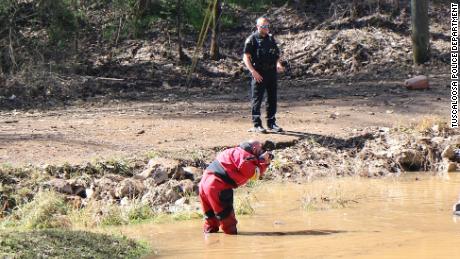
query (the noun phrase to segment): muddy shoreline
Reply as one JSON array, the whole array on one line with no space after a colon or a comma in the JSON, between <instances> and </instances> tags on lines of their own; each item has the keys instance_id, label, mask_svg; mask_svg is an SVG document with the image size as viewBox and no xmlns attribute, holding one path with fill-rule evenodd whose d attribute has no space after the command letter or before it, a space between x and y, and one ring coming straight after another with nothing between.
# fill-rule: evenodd
<instances>
[{"instance_id":1,"label":"muddy shoreline","mask_svg":"<svg viewBox=\"0 0 460 259\"><path fill-rule=\"evenodd\" d=\"M153 154L149 157L130 160L121 160L103 161L74 165L69 164L57 165L30 166L21 168L3 167L0 172L2 192L0 201L2 217L8 217L15 214L16 208L26 205L34 200L35 194L45 191L52 191L61 195L66 203L77 210L98 204L99 208L90 212L103 219L109 211L103 209L108 206L121 207L136 204L141 204L155 213L171 213L184 210L200 212L196 202L191 202L196 195L203 170L219 150L225 147L219 147L202 153L202 157L188 160L181 160L171 157L163 157ZM300 183L327 176L341 177L345 176L382 177L401 174L413 171L422 171L443 173L457 170L460 161L454 151L460 147L460 139L457 131L449 128L444 124L426 124L418 129L373 127L368 128L345 139L312 135L308 138L287 142L265 142L265 148L273 151L275 159L263 180L290 181Z\"/></svg>"}]
</instances>

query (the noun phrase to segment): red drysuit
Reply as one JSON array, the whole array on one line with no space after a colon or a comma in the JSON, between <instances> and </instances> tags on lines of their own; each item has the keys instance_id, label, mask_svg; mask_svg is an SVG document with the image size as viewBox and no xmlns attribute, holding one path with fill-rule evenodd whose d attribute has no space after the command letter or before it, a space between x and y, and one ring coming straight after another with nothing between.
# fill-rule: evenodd
<instances>
[{"instance_id":1,"label":"red drysuit","mask_svg":"<svg viewBox=\"0 0 460 259\"><path fill-rule=\"evenodd\" d=\"M237 230L236 226L237 222L233 207L233 189L244 184L257 173L262 176L267 169L268 165L265 161L252 153L250 149L243 149L241 146L225 150L217 156L216 160L210 164L204 173L199 186L199 194L203 211L205 215L204 232L209 233L218 232L220 224L223 231L227 234L237 234Z\"/></svg>"}]
</instances>

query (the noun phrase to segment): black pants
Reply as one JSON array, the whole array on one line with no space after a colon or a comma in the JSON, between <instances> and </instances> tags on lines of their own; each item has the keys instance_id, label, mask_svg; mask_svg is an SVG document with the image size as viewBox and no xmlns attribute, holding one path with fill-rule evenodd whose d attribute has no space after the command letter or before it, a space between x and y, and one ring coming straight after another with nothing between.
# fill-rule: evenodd
<instances>
[{"instance_id":1,"label":"black pants","mask_svg":"<svg viewBox=\"0 0 460 259\"><path fill-rule=\"evenodd\" d=\"M261 108L262 102L264 98L265 91L267 92L266 109L267 126L270 127L274 124L276 120L275 116L277 109L277 76L276 71L272 71L268 72L264 72L260 73L263 78L263 82L258 83L253 77L251 83L251 93L252 115L252 121L255 127L262 126L261 115Z\"/></svg>"}]
</instances>

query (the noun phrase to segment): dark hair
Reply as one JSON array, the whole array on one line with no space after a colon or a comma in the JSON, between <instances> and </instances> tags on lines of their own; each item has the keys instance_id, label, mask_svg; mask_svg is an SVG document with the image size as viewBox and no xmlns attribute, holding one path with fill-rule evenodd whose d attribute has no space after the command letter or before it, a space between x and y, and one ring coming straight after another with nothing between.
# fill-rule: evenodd
<instances>
[{"instance_id":1,"label":"dark hair","mask_svg":"<svg viewBox=\"0 0 460 259\"><path fill-rule=\"evenodd\" d=\"M253 154L253 145L250 143L248 142L244 142L240 144L239 147L248 152L252 154Z\"/></svg>"}]
</instances>

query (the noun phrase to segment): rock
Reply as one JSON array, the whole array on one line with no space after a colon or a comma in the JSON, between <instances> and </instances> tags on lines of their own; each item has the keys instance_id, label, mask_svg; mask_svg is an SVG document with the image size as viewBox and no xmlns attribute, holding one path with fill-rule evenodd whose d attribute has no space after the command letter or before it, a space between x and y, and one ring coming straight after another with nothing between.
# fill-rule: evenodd
<instances>
[{"instance_id":1,"label":"rock","mask_svg":"<svg viewBox=\"0 0 460 259\"><path fill-rule=\"evenodd\" d=\"M441 154L441 157L445 159L447 159L451 161L453 161L455 158L455 151L453 146L451 145L450 145L446 146L446 147Z\"/></svg>"},{"instance_id":2,"label":"rock","mask_svg":"<svg viewBox=\"0 0 460 259\"><path fill-rule=\"evenodd\" d=\"M379 130L379 132L385 133L389 133L390 132L390 128L386 127L380 127Z\"/></svg>"},{"instance_id":3,"label":"rock","mask_svg":"<svg viewBox=\"0 0 460 259\"><path fill-rule=\"evenodd\" d=\"M431 138L427 137L421 137L417 138L417 139L416 143L420 145L430 145L431 143Z\"/></svg>"},{"instance_id":4,"label":"rock","mask_svg":"<svg viewBox=\"0 0 460 259\"><path fill-rule=\"evenodd\" d=\"M427 77L423 75L419 75L421 76L416 76L405 81L404 83L406 88L410 90L416 90L427 89L429 88L429 84L428 77Z\"/></svg>"},{"instance_id":5,"label":"rock","mask_svg":"<svg viewBox=\"0 0 460 259\"><path fill-rule=\"evenodd\" d=\"M127 197L125 197L121 199L120 202L120 206L129 206L130 204L129 198Z\"/></svg>"},{"instance_id":6,"label":"rock","mask_svg":"<svg viewBox=\"0 0 460 259\"><path fill-rule=\"evenodd\" d=\"M454 154L455 152L454 158L453 160L458 163L460 163L460 149L455 149Z\"/></svg>"},{"instance_id":7,"label":"rock","mask_svg":"<svg viewBox=\"0 0 460 259\"><path fill-rule=\"evenodd\" d=\"M329 118L336 119L338 115L336 114L338 113L333 113L329 115Z\"/></svg>"},{"instance_id":8,"label":"rock","mask_svg":"<svg viewBox=\"0 0 460 259\"><path fill-rule=\"evenodd\" d=\"M71 195L73 194L71 185L65 180L63 179L53 179L45 183L47 185L57 192Z\"/></svg>"},{"instance_id":9,"label":"rock","mask_svg":"<svg viewBox=\"0 0 460 259\"><path fill-rule=\"evenodd\" d=\"M164 184L154 187L156 188L151 189L146 193L142 196L141 203L147 203L152 206L156 206L174 202L179 199L184 195L183 188L179 182L175 180L170 180Z\"/></svg>"},{"instance_id":10,"label":"rock","mask_svg":"<svg viewBox=\"0 0 460 259\"><path fill-rule=\"evenodd\" d=\"M201 178L203 174L203 170L200 168L189 166L185 167L183 167L184 175L186 179L189 179L193 181L199 181Z\"/></svg>"},{"instance_id":11,"label":"rock","mask_svg":"<svg viewBox=\"0 0 460 259\"><path fill-rule=\"evenodd\" d=\"M413 149L406 149L396 155L396 159L403 169L407 171L416 171L421 169L423 165L424 161L424 157L421 152Z\"/></svg>"},{"instance_id":12,"label":"rock","mask_svg":"<svg viewBox=\"0 0 460 259\"><path fill-rule=\"evenodd\" d=\"M456 136L452 136L450 142L451 145L460 146L460 135L454 135Z\"/></svg>"},{"instance_id":13,"label":"rock","mask_svg":"<svg viewBox=\"0 0 460 259\"><path fill-rule=\"evenodd\" d=\"M180 181L179 185L183 194L192 194L196 188L194 188L195 186L193 182L189 179L185 179L187 180Z\"/></svg>"},{"instance_id":14,"label":"rock","mask_svg":"<svg viewBox=\"0 0 460 259\"><path fill-rule=\"evenodd\" d=\"M105 199L107 200L114 199L117 197L115 193L116 186L117 186L119 182L121 182L124 178L120 176L109 174L101 178L102 179L97 179L94 183L94 191L92 195L92 198L97 199Z\"/></svg>"},{"instance_id":15,"label":"rock","mask_svg":"<svg viewBox=\"0 0 460 259\"><path fill-rule=\"evenodd\" d=\"M156 158L149 160L146 170L139 174L134 177L134 178L143 180L152 177L155 181L157 185L158 185L168 180L168 178L177 179L185 179L185 174L183 169L180 165L179 161L163 158Z\"/></svg>"},{"instance_id":16,"label":"rock","mask_svg":"<svg viewBox=\"0 0 460 259\"><path fill-rule=\"evenodd\" d=\"M153 46L143 46L138 49L137 50L134 54L134 59L140 61L150 61L151 59L152 52L154 51L152 47Z\"/></svg>"},{"instance_id":17,"label":"rock","mask_svg":"<svg viewBox=\"0 0 460 259\"><path fill-rule=\"evenodd\" d=\"M85 189L85 193L86 199L93 199L94 197L94 189L95 191L94 185L89 186L91 187Z\"/></svg>"},{"instance_id":18,"label":"rock","mask_svg":"<svg viewBox=\"0 0 460 259\"><path fill-rule=\"evenodd\" d=\"M136 197L141 197L145 190L145 187L143 183L138 180L127 178L118 184L115 190L115 196L119 198L123 198L127 197L131 199L138 198Z\"/></svg>"},{"instance_id":19,"label":"rock","mask_svg":"<svg viewBox=\"0 0 460 259\"><path fill-rule=\"evenodd\" d=\"M453 162L447 162L446 167L446 171L449 172L455 172L457 169L457 163Z\"/></svg>"},{"instance_id":20,"label":"rock","mask_svg":"<svg viewBox=\"0 0 460 259\"><path fill-rule=\"evenodd\" d=\"M174 202L180 198L181 197L178 191L177 193L177 190L171 189L170 189L168 190L167 190L164 196L164 197L167 201L168 202Z\"/></svg>"},{"instance_id":21,"label":"rock","mask_svg":"<svg viewBox=\"0 0 460 259\"><path fill-rule=\"evenodd\" d=\"M42 168L47 174L51 175L55 175L57 171L57 167L52 165L46 164L42 166Z\"/></svg>"},{"instance_id":22,"label":"rock","mask_svg":"<svg viewBox=\"0 0 460 259\"><path fill-rule=\"evenodd\" d=\"M83 198L86 198L86 186L89 184L83 180L79 179L71 179L67 181L71 186L73 194L73 195L77 195Z\"/></svg>"},{"instance_id":23,"label":"rock","mask_svg":"<svg viewBox=\"0 0 460 259\"><path fill-rule=\"evenodd\" d=\"M126 178L120 175L114 174L107 174L105 175L100 179L107 179L113 182L119 182L125 179Z\"/></svg>"},{"instance_id":24,"label":"rock","mask_svg":"<svg viewBox=\"0 0 460 259\"><path fill-rule=\"evenodd\" d=\"M460 216L460 200L456 202L453 206L453 211L454 215L459 216ZM456 219L455 222L456 223L457 223Z\"/></svg>"},{"instance_id":25,"label":"rock","mask_svg":"<svg viewBox=\"0 0 460 259\"><path fill-rule=\"evenodd\" d=\"M445 139L442 137L433 137L431 140L432 143L438 145L439 145L444 142Z\"/></svg>"},{"instance_id":26,"label":"rock","mask_svg":"<svg viewBox=\"0 0 460 259\"><path fill-rule=\"evenodd\" d=\"M70 195L77 195L83 198L86 198L85 183L83 183L77 179L66 180L57 178L49 181L44 184L48 186L57 192Z\"/></svg>"},{"instance_id":27,"label":"rock","mask_svg":"<svg viewBox=\"0 0 460 259\"><path fill-rule=\"evenodd\" d=\"M182 205L186 204L188 203L188 199L185 197L183 197L181 198L176 201L175 202L174 204L179 206Z\"/></svg>"},{"instance_id":28,"label":"rock","mask_svg":"<svg viewBox=\"0 0 460 259\"><path fill-rule=\"evenodd\" d=\"M152 178L149 178L145 180L144 179L143 183L147 191L155 188L157 185L156 181Z\"/></svg>"}]
</instances>

